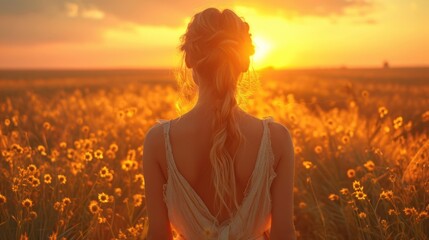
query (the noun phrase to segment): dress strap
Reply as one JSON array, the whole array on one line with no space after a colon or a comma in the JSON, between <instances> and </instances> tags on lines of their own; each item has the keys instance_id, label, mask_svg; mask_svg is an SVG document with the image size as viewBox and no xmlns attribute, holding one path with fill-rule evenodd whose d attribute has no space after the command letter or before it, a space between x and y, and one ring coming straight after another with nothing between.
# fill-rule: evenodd
<instances>
[{"instance_id":1,"label":"dress strap","mask_svg":"<svg viewBox=\"0 0 429 240\"><path fill-rule=\"evenodd\" d=\"M274 164L275 162L274 155L271 143L271 135L269 125L267 124L274 121L272 116L268 116L263 119L265 135L265 145L268 157L269 157L270 161L268 161L268 166L267 166L270 170L270 174L272 177L270 178L274 178L276 175L275 171L274 170Z\"/></svg>"},{"instance_id":2,"label":"dress strap","mask_svg":"<svg viewBox=\"0 0 429 240\"><path fill-rule=\"evenodd\" d=\"M268 131L267 134L269 137L270 133L268 125L269 122L273 122L273 117L269 116L267 117L266 117L262 119L264 128L264 132L267 131Z\"/></svg>"},{"instance_id":3,"label":"dress strap","mask_svg":"<svg viewBox=\"0 0 429 240\"><path fill-rule=\"evenodd\" d=\"M271 144L271 137L270 130L268 124L269 123L274 121L272 116L268 116L264 118L263 119L264 131L266 131L265 133L266 143L269 149L270 153L272 153Z\"/></svg>"},{"instance_id":4,"label":"dress strap","mask_svg":"<svg viewBox=\"0 0 429 240\"><path fill-rule=\"evenodd\" d=\"M159 119L158 121L161 125L162 123L164 137L165 145L165 151L167 163L167 168L169 171L170 167L168 165L170 164L171 158L170 154L171 150L171 147L169 135L171 120L167 120Z\"/></svg>"}]
</instances>

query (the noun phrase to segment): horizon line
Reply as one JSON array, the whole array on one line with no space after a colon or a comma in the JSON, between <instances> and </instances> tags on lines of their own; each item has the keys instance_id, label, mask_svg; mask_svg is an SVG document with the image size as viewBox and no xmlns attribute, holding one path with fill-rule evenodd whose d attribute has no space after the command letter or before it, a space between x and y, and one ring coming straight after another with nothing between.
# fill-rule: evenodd
<instances>
[{"instance_id":1,"label":"horizon line","mask_svg":"<svg viewBox=\"0 0 429 240\"><path fill-rule=\"evenodd\" d=\"M112 67L0 67L0 71L134 71L138 70L140 71L149 70L156 71L175 70L179 68L175 67ZM408 68L406 69L419 68L429 68L429 64L421 64L419 65L391 65L386 67L382 65L354 65L346 66L348 65L332 66L319 66L297 67L277 67L269 66L261 68L253 68L254 71L279 70L339 70L348 70L371 69L401 69Z\"/></svg>"}]
</instances>

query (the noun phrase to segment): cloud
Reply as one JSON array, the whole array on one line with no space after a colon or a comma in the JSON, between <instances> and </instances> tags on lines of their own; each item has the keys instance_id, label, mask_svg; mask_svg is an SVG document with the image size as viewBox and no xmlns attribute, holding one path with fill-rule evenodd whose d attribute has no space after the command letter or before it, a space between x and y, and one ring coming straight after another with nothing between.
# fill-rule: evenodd
<instances>
[{"instance_id":1,"label":"cloud","mask_svg":"<svg viewBox=\"0 0 429 240\"><path fill-rule=\"evenodd\" d=\"M108 27L115 27L120 21L113 19L104 19L106 14L91 4L82 4L75 2L60 0L39 0L35 1L17 0L10 1L6 0L0 0L0 44L5 45L40 44L46 43L85 42L97 41L101 39L103 31Z\"/></svg>"},{"instance_id":2,"label":"cloud","mask_svg":"<svg viewBox=\"0 0 429 240\"><path fill-rule=\"evenodd\" d=\"M103 29L108 25L99 21L95 21L91 19L82 18L78 19L65 16L61 18L51 18L35 15L27 15L23 16L0 16L0 45L12 45L35 44L67 42L87 42L101 40Z\"/></svg>"},{"instance_id":3,"label":"cloud","mask_svg":"<svg viewBox=\"0 0 429 240\"><path fill-rule=\"evenodd\" d=\"M231 7L239 5L257 9L262 14L270 14L275 13L289 17L294 16L310 16L329 17L335 15L345 15L349 9L359 10L364 13L371 9L372 3L367 0L267 0L263 1L257 0L228 0L223 1L209 0L189 0L183 1L161 0L156 1L128 0L93 0L89 2L102 11L123 20L130 21L140 24L151 25L162 25L177 26L182 24L182 20L209 6L227 7Z\"/></svg>"},{"instance_id":4,"label":"cloud","mask_svg":"<svg viewBox=\"0 0 429 240\"><path fill-rule=\"evenodd\" d=\"M0 0L0 43L17 44L22 44L52 42L70 42L92 41L100 39L102 34L103 30L114 27L121 23L130 23L148 26L166 26L172 28L182 26L185 19L209 6L226 7L243 6L256 9L261 14L276 14L288 17L310 16L329 17L336 15L346 15L349 9L356 9L365 13L371 6L369 0L269 0L262 1L252 0L226 0L222 1L214 0L185 0L181 1L167 0L57 0Z\"/></svg>"},{"instance_id":5,"label":"cloud","mask_svg":"<svg viewBox=\"0 0 429 240\"><path fill-rule=\"evenodd\" d=\"M289 0L267 0L262 2L255 0L249 0L245 2L249 7L255 7L265 12L275 12L279 14L298 16L312 16L329 17L335 15L346 15L348 10L352 9L357 10L363 11L363 13L368 12L373 4L367 0L301 0L297 1Z\"/></svg>"}]
</instances>

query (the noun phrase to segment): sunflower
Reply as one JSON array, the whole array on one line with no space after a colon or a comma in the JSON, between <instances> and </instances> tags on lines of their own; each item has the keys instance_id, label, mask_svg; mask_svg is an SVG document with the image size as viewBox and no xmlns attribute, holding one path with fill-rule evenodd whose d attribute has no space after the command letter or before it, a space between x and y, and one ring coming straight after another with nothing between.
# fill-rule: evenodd
<instances>
[{"instance_id":1,"label":"sunflower","mask_svg":"<svg viewBox=\"0 0 429 240\"><path fill-rule=\"evenodd\" d=\"M98 193L98 198L101 203L107 203L109 200L109 196L103 192L99 194Z\"/></svg>"},{"instance_id":2,"label":"sunflower","mask_svg":"<svg viewBox=\"0 0 429 240\"><path fill-rule=\"evenodd\" d=\"M22 206L26 208L29 208L33 206L33 203L31 199L27 198L22 201Z\"/></svg>"}]
</instances>

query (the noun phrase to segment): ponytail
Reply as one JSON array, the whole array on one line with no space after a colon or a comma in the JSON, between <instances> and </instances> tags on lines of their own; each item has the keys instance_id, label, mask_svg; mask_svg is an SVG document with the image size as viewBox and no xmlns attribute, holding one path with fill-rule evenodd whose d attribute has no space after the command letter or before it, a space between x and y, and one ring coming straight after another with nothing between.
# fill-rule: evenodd
<instances>
[{"instance_id":1,"label":"ponytail","mask_svg":"<svg viewBox=\"0 0 429 240\"><path fill-rule=\"evenodd\" d=\"M182 44L180 48L184 53L184 60L187 68L182 67L182 71L178 74L179 92L181 98L177 106L183 110L183 105L187 102L191 104L195 103L195 98L188 94L196 89L189 84L189 67L198 73L205 82L211 88L216 100L215 104L215 115L212 121L212 130L210 156L213 184L215 191L215 207L219 210L218 215L225 209L231 216L238 208L235 171L234 167L236 155L239 147L243 140L243 136L240 130L236 114L237 102L236 96L238 81L243 72L247 71L249 64L249 57L254 51L249 32L249 26L232 11L227 9L221 12L217 9L209 8L194 16L182 38Z\"/></svg>"},{"instance_id":2,"label":"ponytail","mask_svg":"<svg viewBox=\"0 0 429 240\"><path fill-rule=\"evenodd\" d=\"M224 63L217 71L215 78L216 92L219 96L218 101L216 105L212 128L213 132L212 139L212 146L210 152L210 158L212 169L212 177L215 190L215 205L219 210L219 214L222 209L226 209L231 216L233 211L230 207L232 204L238 210L234 162L236 153L242 140L242 136L234 110L237 106L237 102L235 97L236 93L236 76L234 72L233 64Z\"/></svg>"}]
</instances>

